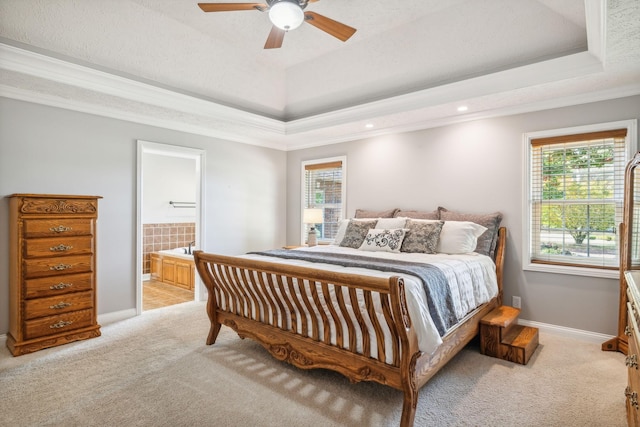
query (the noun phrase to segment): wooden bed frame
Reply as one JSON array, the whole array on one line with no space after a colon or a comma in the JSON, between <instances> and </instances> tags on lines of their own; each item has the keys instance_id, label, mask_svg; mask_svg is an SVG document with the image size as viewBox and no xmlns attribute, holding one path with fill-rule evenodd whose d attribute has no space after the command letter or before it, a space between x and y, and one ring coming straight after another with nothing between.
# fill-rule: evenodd
<instances>
[{"instance_id":1,"label":"wooden bed frame","mask_svg":"<svg viewBox=\"0 0 640 427\"><path fill-rule=\"evenodd\" d=\"M201 251L194 252L197 269L208 291L207 311L211 324L206 343L210 345L215 343L221 324L230 327L242 338L248 337L259 342L277 359L304 369L323 368L336 371L346 376L351 382L375 381L403 391L404 395L401 427L413 426L420 388L470 341L478 334L480 319L502 303L503 286L502 282L506 235L506 229L502 226L499 231L495 259L499 292L496 297L473 311L443 337L443 343L430 355L419 351L417 335L408 312L403 279L395 276L388 279L333 272L303 267L205 253ZM374 327L378 358L369 357L372 337L366 327L365 317ZM361 355L351 350L356 348L356 330L360 334L359 343L363 350ZM384 316L374 316L374 299L382 308ZM356 304L357 293L364 296L366 308ZM390 331L394 339L384 341L383 329ZM352 316L348 314L344 294L350 299ZM343 346L344 333L348 331L349 345ZM392 354L393 363L386 363L385 354ZM331 344L331 334L335 335L337 344ZM304 312L311 313L316 312L316 316L302 316Z\"/></svg>"}]
</instances>

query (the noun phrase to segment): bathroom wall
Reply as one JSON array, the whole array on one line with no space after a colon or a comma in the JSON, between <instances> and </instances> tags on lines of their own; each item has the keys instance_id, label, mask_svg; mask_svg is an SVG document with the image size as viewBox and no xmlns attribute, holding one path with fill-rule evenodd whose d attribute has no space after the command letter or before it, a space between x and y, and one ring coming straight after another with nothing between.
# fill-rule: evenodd
<instances>
[{"instance_id":1,"label":"bathroom wall","mask_svg":"<svg viewBox=\"0 0 640 427\"><path fill-rule=\"evenodd\" d=\"M169 202L180 202L195 203L197 183L196 163L194 159L177 157L153 153L143 153L142 182L143 250L142 259L144 275L150 273L150 252L188 246L189 243L195 241L195 226L196 212L195 205L172 204Z\"/></svg>"}]
</instances>

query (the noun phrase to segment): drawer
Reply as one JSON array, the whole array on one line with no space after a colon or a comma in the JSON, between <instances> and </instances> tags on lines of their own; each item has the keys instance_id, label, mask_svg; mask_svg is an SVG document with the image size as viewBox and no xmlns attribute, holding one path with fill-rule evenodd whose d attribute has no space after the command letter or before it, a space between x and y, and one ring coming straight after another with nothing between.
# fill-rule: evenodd
<instances>
[{"instance_id":1,"label":"drawer","mask_svg":"<svg viewBox=\"0 0 640 427\"><path fill-rule=\"evenodd\" d=\"M91 236L71 237L60 237L25 240L24 255L25 258L58 256L69 255L91 254L93 250L93 239Z\"/></svg>"},{"instance_id":2,"label":"drawer","mask_svg":"<svg viewBox=\"0 0 640 427\"><path fill-rule=\"evenodd\" d=\"M43 237L66 236L94 235L94 223L91 219L77 218L79 219L65 218L59 219L38 219L24 220L23 230L25 238Z\"/></svg>"},{"instance_id":3,"label":"drawer","mask_svg":"<svg viewBox=\"0 0 640 427\"><path fill-rule=\"evenodd\" d=\"M30 320L36 318L55 315L62 313L93 308L93 291L86 291L82 292L77 292L64 295L33 299L25 301L25 309L24 316L26 320Z\"/></svg>"},{"instance_id":4,"label":"drawer","mask_svg":"<svg viewBox=\"0 0 640 427\"><path fill-rule=\"evenodd\" d=\"M93 277L91 273L83 273L85 274L63 275L59 276L25 280L25 298L29 299L33 298L67 294L71 292L85 291L93 289Z\"/></svg>"},{"instance_id":5,"label":"drawer","mask_svg":"<svg viewBox=\"0 0 640 427\"><path fill-rule=\"evenodd\" d=\"M93 325L94 312L92 308L86 310L82 310L26 321L25 324L24 334L26 339L32 339L44 336L57 334Z\"/></svg>"},{"instance_id":6,"label":"drawer","mask_svg":"<svg viewBox=\"0 0 640 427\"><path fill-rule=\"evenodd\" d=\"M72 273L77 273L90 272L93 270L92 265L92 255L84 255L82 256L69 256L50 258L24 260L24 277L28 279L32 278L56 275L64 275Z\"/></svg>"}]
</instances>

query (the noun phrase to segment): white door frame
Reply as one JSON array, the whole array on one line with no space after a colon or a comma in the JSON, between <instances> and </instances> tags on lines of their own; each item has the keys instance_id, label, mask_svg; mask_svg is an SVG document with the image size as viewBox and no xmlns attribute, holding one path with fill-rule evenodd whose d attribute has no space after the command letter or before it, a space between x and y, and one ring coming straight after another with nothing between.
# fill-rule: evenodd
<instances>
[{"instance_id":1,"label":"white door frame","mask_svg":"<svg viewBox=\"0 0 640 427\"><path fill-rule=\"evenodd\" d=\"M202 219L206 218L205 213L205 150L138 140L137 145L137 207L136 264L136 312L139 316L142 312L142 292L143 274L142 259L144 239L143 234L143 214L142 210L143 186L142 180L143 174L143 155L148 153L183 158L193 159L196 163L196 176L197 174L195 237L199 249L206 250L205 235L205 225ZM201 301L206 299L206 290L200 278L196 275L195 286L195 301Z\"/></svg>"}]
</instances>

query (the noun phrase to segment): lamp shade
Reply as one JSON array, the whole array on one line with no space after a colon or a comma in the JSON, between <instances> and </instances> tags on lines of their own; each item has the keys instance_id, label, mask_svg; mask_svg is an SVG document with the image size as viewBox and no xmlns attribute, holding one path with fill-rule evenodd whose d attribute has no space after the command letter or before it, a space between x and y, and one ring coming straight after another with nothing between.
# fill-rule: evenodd
<instances>
[{"instance_id":1,"label":"lamp shade","mask_svg":"<svg viewBox=\"0 0 640 427\"><path fill-rule=\"evenodd\" d=\"M271 6L269 12L269 17L274 26L286 31L292 30L300 26L304 20L304 12L296 0L280 0Z\"/></svg>"},{"instance_id":2,"label":"lamp shade","mask_svg":"<svg viewBox=\"0 0 640 427\"><path fill-rule=\"evenodd\" d=\"M323 209L309 208L311 209L304 209L303 216L303 222L307 224L317 224L323 222Z\"/></svg>"}]
</instances>

